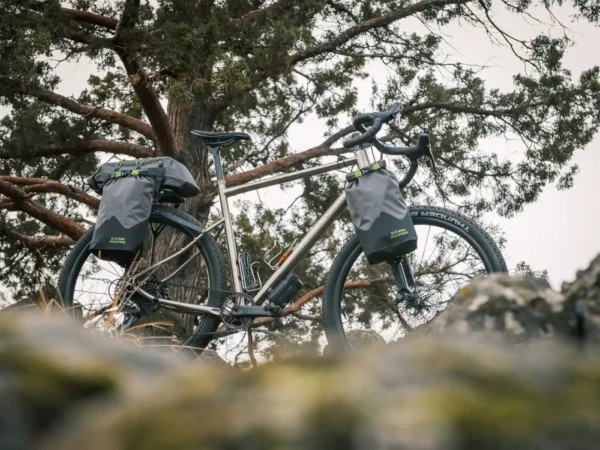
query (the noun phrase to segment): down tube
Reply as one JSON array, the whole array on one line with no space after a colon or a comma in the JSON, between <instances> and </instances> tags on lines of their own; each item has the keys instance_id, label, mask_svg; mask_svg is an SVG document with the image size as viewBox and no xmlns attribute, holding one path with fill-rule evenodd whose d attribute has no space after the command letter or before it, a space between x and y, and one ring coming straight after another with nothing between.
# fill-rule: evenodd
<instances>
[{"instance_id":1,"label":"down tube","mask_svg":"<svg viewBox=\"0 0 600 450\"><path fill-rule=\"evenodd\" d=\"M281 266L265 283L261 289L253 299L259 305L263 303L270 288L277 282L287 273L293 269L297 264L308 252L339 216L345 208L346 202L345 193L342 193L305 236L298 245Z\"/></svg>"}]
</instances>

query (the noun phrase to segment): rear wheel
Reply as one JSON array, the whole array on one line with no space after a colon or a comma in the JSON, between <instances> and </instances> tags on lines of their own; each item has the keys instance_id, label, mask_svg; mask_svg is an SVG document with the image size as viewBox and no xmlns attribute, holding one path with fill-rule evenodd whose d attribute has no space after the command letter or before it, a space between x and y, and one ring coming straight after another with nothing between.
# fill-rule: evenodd
<instances>
[{"instance_id":1,"label":"rear wheel","mask_svg":"<svg viewBox=\"0 0 600 450\"><path fill-rule=\"evenodd\" d=\"M198 221L189 215L173 208L162 206L152 212L142 255L128 267L122 267L116 263L100 260L90 253L89 247L93 232L93 226L74 247L67 258L59 278L59 301L65 309L82 321L84 326L94 331L105 332L132 340L142 346L178 350L182 348L203 349L211 340L220 322L220 318L208 314L196 315L183 314L168 310L135 292L132 276L153 264L177 252L191 242L199 234L181 223L188 222L202 228ZM157 268L151 275L144 275L134 284L157 297L176 301L220 308L226 287L226 276L223 258L215 239L210 234L204 234L190 249Z\"/></svg>"},{"instance_id":2,"label":"rear wheel","mask_svg":"<svg viewBox=\"0 0 600 450\"><path fill-rule=\"evenodd\" d=\"M487 232L463 215L444 208L422 206L410 207L411 216L418 234L418 249L407 256L414 274L415 283L421 301L412 304L402 299L391 266L386 263L371 266L366 260L357 237L352 238L343 248L334 262L324 292L324 317L327 339L334 349L346 349L358 344L378 342L391 342L402 337L413 328L429 321L445 308L454 294L475 276L495 272L507 272L506 264L499 249Z\"/></svg>"}]
</instances>

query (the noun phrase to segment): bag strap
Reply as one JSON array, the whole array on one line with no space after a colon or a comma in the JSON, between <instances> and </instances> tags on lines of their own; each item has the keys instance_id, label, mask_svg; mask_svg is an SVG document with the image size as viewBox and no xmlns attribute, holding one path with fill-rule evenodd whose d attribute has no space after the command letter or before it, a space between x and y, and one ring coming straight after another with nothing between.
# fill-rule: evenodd
<instances>
[{"instance_id":1,"label":"bag strap","mask_svg":"<svg viewBox=\"0 0 600 450\"><path fill-rule=\"evenodd\" d=\"M369 173L377 171L386 168L386 164L385 160L381 160L372 164L371 165L361 169L358 169L350 174L346 175L346 181L351 182L355 181L359 178Z\"/></svg>"},{"instance_id":2,"label":"bag strap","mask_svg":"<svg viewBox=\"0 0 600 450\"><path fill-rule=\"evenodd\" d=\"M142 176L154 179L154 184L155 196L159 194L166 172L166 167L157 167L155 168L138 169L124 170L117 170L112 173L112 178L121 178L129 176L139 177Z\"/></svg>"}]
</instances>

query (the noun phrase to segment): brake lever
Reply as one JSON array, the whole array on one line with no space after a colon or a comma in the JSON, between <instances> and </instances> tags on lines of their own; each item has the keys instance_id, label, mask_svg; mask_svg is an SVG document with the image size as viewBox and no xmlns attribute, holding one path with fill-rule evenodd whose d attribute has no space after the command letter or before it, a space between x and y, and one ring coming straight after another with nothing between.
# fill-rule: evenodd
<instances>
[{"instance_id":1,"label":"brake lever","mask_svg":"<svg viewBox=\"0 0 600 450\"><path fill-rule=\"evenodd\" d=\"M438 172L436 164L435 159L431 150L427 156L427 164L434 174L438 174L440 172Z\"/></svg>"},{"instance_id":2,"label":"brake lever","mask_svg":"<svg viewBox=\"0 0 600 450\"><path fill-rule=\"evenodd\" d=\"M430 139L429 135L426 130L424 130L419 137L419 142L418 146L424 148L423 154L428 160L428 165L435 174L439 174L436 163L433 153L431 149Z\"/></svg>"}]
</instances>

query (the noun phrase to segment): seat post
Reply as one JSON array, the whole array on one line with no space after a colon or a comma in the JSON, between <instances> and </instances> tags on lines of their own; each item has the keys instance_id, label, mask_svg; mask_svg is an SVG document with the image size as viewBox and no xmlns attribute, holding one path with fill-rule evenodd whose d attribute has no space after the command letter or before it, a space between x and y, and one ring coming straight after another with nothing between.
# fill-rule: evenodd
<instances>
[{"instance_id":1,"label":"seat post","mask_svg":"<svg viewBox=\"0 0 600 450\"><path fill-rule=\"evenodd\" d=\"M224 181L224 171L223 173L222 163L220 155L220 146L213 146L209 145L208 148L211 153L212 153L215 166L215 170L217 181Z\"/></svg>"},{"instance_id":2,"label":"seat post","mask_svg":"<svg viewBox=\"0 0 600 450\"><path fill-rule=\"evenodd\" d=\"M225 184L219 145L209 145L208 149L213 154L219 199L223 216L230 264L235 292L242 293L243 291L239 274L239 269L237 259L237 253L234 234L227 197L225 193Z\"/></svg>"}]
</instances>

